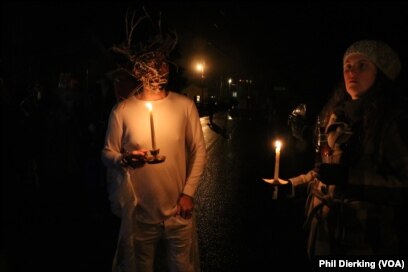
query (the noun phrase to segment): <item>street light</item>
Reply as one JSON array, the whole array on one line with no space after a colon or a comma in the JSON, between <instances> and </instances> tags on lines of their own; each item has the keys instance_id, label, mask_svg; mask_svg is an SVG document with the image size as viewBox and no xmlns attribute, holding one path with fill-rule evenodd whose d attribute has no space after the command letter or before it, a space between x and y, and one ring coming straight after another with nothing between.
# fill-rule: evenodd
<instances>
[{"instance_id":1,"label":"street light","mask_svg":"<svg viewBox=\"0 0 408 272\"><path fill-rule=\"evenodd\" d=\"M199 72L201 72L201 76L202 92L201 96L202 102L204 99L204 76L205 66L205 62L203 61L202 63L198 63L196 67Z\"/></svg>"},{"instance_id":2,"label":"street light","mask_svg":"<svg viewBox=\"0 0 408 272\"><path fill-rule=\"evenodd\" d=\"M204 79L204 78L205 62L197 64L197 67L196 65L197 70L201 72L201 78Z\"/></svg>"}]
</instances>

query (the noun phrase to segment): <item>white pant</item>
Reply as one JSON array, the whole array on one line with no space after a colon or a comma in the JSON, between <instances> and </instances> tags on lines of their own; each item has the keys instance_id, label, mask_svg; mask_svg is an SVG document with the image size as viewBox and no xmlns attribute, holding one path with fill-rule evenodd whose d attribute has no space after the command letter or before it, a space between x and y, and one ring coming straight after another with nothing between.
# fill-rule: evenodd
<instances>
[{"instance_id":1,"label":"white pant","mask_svg":"<svg viewBox=\"0 0 408 272\"><path fill-rule=\"evenodd\" d=\"M159 224L148 224L136 221L133 224L133 238L135 254L136 272L153 272L154 262L154 258L156 254L156 248L160 239L163 239L165 243L169 269L173 272L195 272L199 271L197 244L193 222L193 219L184 219L179 216L174 216Z\"/></svg>"}]
</instances>

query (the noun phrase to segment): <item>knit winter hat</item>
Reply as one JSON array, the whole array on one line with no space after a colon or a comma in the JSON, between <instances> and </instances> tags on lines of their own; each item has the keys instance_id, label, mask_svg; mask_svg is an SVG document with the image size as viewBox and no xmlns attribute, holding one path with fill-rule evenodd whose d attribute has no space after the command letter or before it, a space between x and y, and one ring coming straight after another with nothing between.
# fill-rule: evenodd
<instances>
[{"instance_id":1,"label":"knit winter hat","mask_svg":"<svg viewBox=\"0 0 408 272\"><path fill-rule=\"evenodd\" d=\"M385 43L381 41L371 40L362 40L354 43L347 49L345 53L343 59L343 63L347 57L353 54L362 54L375 64L386 76L392 80L395 80L399 74L401 69L401 63L398 56L394 50L389 46Z\"/></svg>"}]
</instances>

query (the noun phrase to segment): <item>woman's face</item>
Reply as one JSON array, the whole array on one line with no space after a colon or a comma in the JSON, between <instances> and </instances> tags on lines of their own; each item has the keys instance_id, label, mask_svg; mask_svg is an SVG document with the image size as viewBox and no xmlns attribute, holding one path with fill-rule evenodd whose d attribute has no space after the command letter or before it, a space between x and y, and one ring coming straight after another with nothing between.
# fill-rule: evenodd
<instances>
[{"instance_id":1,"label":"woman's face","mask_svg":"<svg viewBox=\"0 0 408 272\"><path fill-rule=\"evenodd\" d=\"M354 100L359 98L366 93L369 88L373 85L376 78L377 72L377 68L374 63L367 59L364 55L358 54L352 54L347 57L344 61L343 69L343 73L345 84L346 89L348 93L352 98Z\"/></svg>"}]
</instances>

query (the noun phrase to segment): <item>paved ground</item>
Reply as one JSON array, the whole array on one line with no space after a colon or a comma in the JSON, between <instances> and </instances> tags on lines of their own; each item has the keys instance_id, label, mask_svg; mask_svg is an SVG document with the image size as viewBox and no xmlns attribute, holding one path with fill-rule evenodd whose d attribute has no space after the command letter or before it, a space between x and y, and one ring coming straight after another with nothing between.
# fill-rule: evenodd
<instances>
[{"instance_id":1,"label":"paved ground","mask_svg":"<svg viewBox=\"0 0 408 272\"><path fill-rule=\"evenodd\" d=\"M204 126L204 132L207 142L209 161L200 187L197 192L197 199L199 206L198 230L200 239L201 258L203 271L266 271L260 268L272 268L277 266L290 268L309 265L305 254L304 233L302 229L303 219L303 198L272 200L272 191L269 185L262 181L262 177L272 177L274 161L273 154L268 148L268 130L262 122L243 118L235 118L227 121L221 114L215 117L215 124L222 128L223 134ZM289 157L285 155L282 159L284 168L289 168L281 170L284 175L288 175L297 170L285 165Z\"/></svg>"}]
</instances>

